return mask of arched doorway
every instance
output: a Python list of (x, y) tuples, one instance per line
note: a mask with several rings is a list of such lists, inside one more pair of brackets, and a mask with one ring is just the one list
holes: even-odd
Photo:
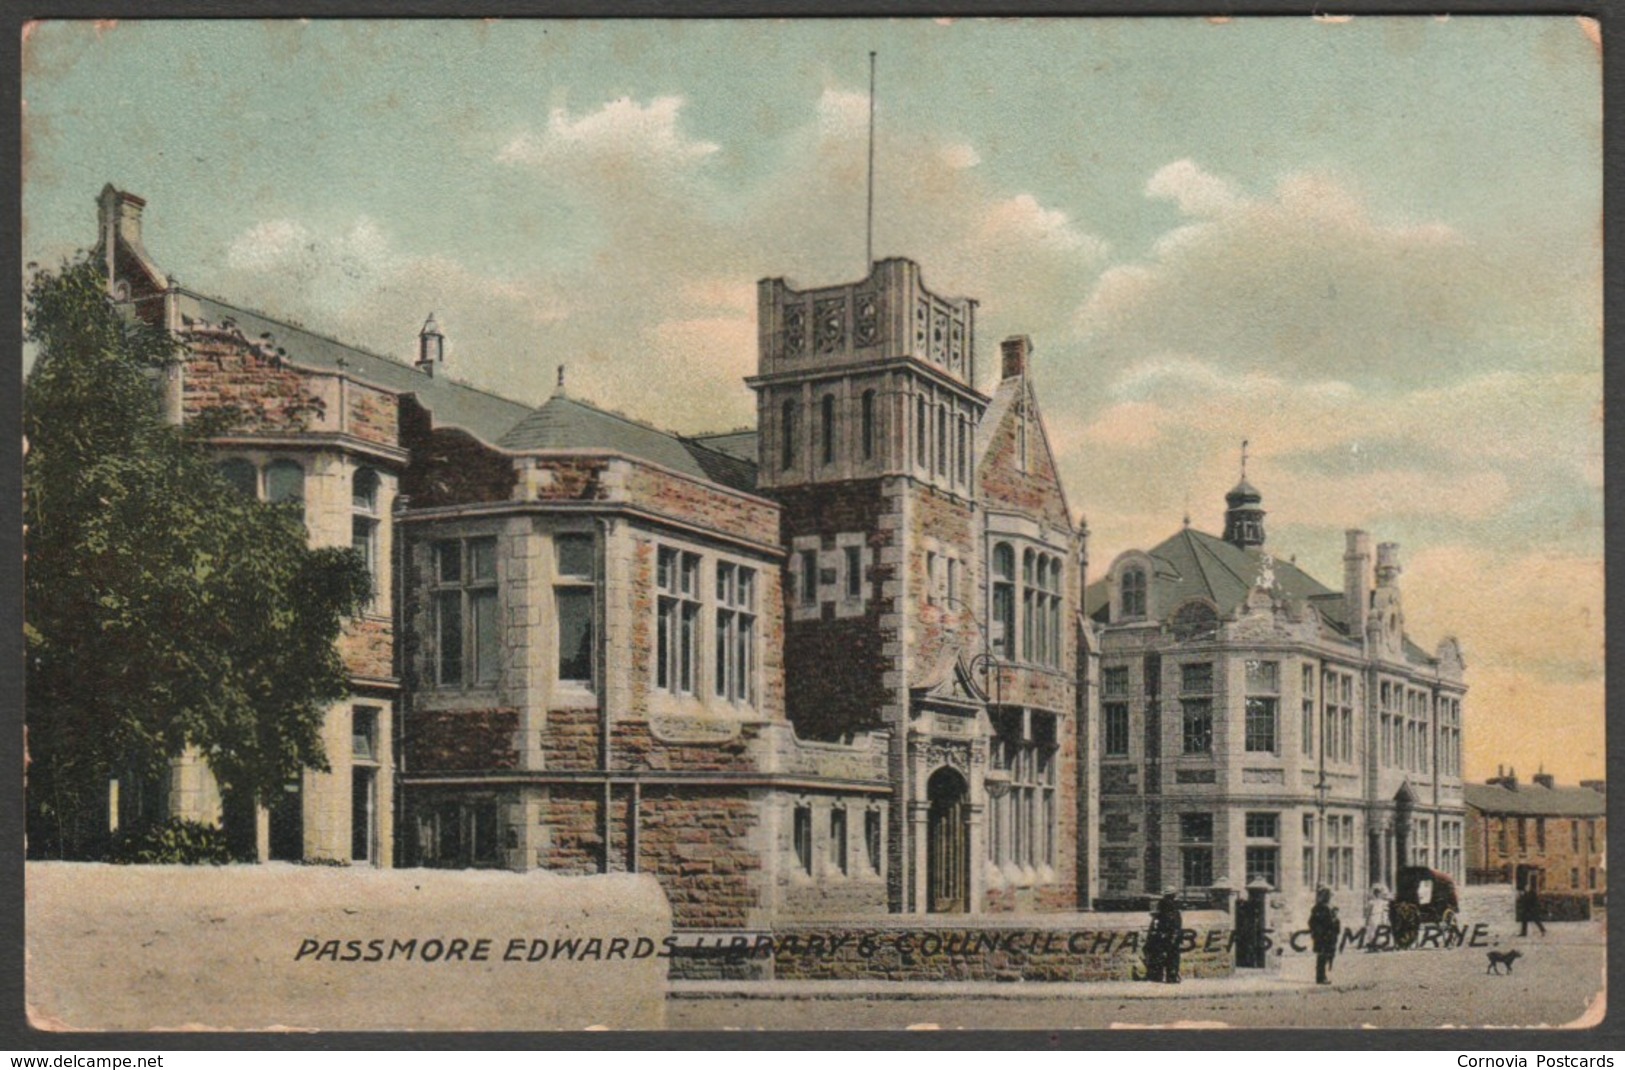
[(952, 768), (942, 767), (932, 774), (927, 783), (929, 808), (927, 853), (928, 857), (928, 911), (935, 913), (961, 913), (969, 910), (969, 823), (968, 786), (963, 776)]

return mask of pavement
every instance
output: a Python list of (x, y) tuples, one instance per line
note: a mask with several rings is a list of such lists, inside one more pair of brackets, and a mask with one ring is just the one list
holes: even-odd
[(1128, 981), (1076, 982), (926, 982), (866, 981), (703, 981), (670, 982), (668, 993), (669, 1000), (940, 1000), (944, 999), (999, 1000), (1105, 999), (1140, 1000), (1255, 997), (1268, 994), (1301, 996), (1375, 988), (1375, 981), (1342, 981), (1323, 986), (1248, 970), (1227, 978), (1190, 979), (1176, 985)]
[(1605, 1006), (1606, 928), (1598, 923), (1549, 923), (1547, 936), (1518, 937), (1516, 925), (1496, 926), (1489, 935), (1491, 949), (1519, 949), (1522, 955), (1511, 974), (1486, 972), (1485, 947), (1340, 954), (1329, 986), (1312, 983), (1313, 956), (1284, 956), (1279, 971), (1242, 971), (1229, 978), (1191, 979), (1177, 985), (1125, 982), (1072, 983), (1016, 982), (1005, 983), (845, 981), (673, 982), (667, 1002), (667, 1027), (674, 1030), (961, 1029), (1042, 1030), (1187, 1027), (1306, 1028), (1572, 1027), (1597, 1022)]

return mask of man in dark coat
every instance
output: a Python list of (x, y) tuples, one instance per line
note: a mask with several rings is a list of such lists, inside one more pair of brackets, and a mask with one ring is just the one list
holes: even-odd
[(1149, 980), (1166, 983), (1180, 983), (1183, 923), (1175, 895), (1171, 892), (1163, 895), (1153, 915), (1146, 945), (1146, 956)]
[(1521, 923), (1520, 937), (1527, 937), (1529, 925), (1533, 922), (1539, 929), (1542, 936), (1547, 935), (1543, 921), (1543, 912), (1540, 900), (1537, 879), (1530, 877), (1518, 901), (1518, 912)]
[(1330, 984), (1329, 974), (1334, 960), (1341, 929), (1338, 911), (1331, 904), (1331, 892), (1329, 888), (1322, 887), (1317, 891), (1316, 902), (1309, 916), (1309, 928), (1316, 959), (1316, 984)]

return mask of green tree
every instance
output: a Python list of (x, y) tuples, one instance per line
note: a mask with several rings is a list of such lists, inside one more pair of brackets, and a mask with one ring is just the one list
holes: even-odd
[(205, 441), (219, 420), (172, 426), (162, 420), (154, 389), (163, 368), (182, 354), (179, 340), (132, 317), (108, 300), (94, 260), (82, 257), (56, 271), (36, 271), (27, 290), (26, 336), (38, 349), (24, 395), (25, 591), (29, 851), (37, 857), (94, 857), (105, 849), (108, 780), (153, 781), (190, 745), (202, 752), (227, 797), (238, 806), (269, 797), (304, 767), (327, 768), (319, 733), (325, 709), (348, 693), (347, 677), (335, 645), (344, 623), (359, 611), (369, 593), (367, 570), (351, 549), (309, 549), (299, 508), (253, 502), (220, 478)]

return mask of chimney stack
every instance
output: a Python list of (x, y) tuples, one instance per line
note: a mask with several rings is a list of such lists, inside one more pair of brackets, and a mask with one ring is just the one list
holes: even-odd
[(1344, 592), (1350, 634), (1358, 639), (1364, 637), (1370, 611), (1372, 589), (1371, 578), (1371, 537), (1364, 531), (1349, 529), (1346, 533)]
[(415, 366), (426, 375), (432, 377), (435, 372), (435, 366), (444, 361), (444, 336), (439, 327), (432, 311), (419, 333), (419, 351)]
[(1006, 380), (1027, 374), (1033, 347), (1030, 337), (1025, 335), (1015, 335), (1005, 339), (1001, 344), (1002, 362), (1001, 380)]
[(1547, 774), (1542, 771), (1537, 773), (1532, 779), (1534, 783), (1550, 790), (1555, 790), (1555, 777), (1551, 774)]
[(1392, 587), (1397, 586), (1398, 577), (1402, 571), (1399, 561), (1399, 544), (1392, 542), (1380, 543), (1377, 549), (1376, 582), (1379, 587)]
[(113, 294), (116, 283), (116, 248), (121, 243), (137, 251), (142, 251), (141, 238), (141, 216), (146, 202), (143, 198), (117, 189), (107, 183), (98, 198), (99, 242), (105, 263), (108, 292)]

